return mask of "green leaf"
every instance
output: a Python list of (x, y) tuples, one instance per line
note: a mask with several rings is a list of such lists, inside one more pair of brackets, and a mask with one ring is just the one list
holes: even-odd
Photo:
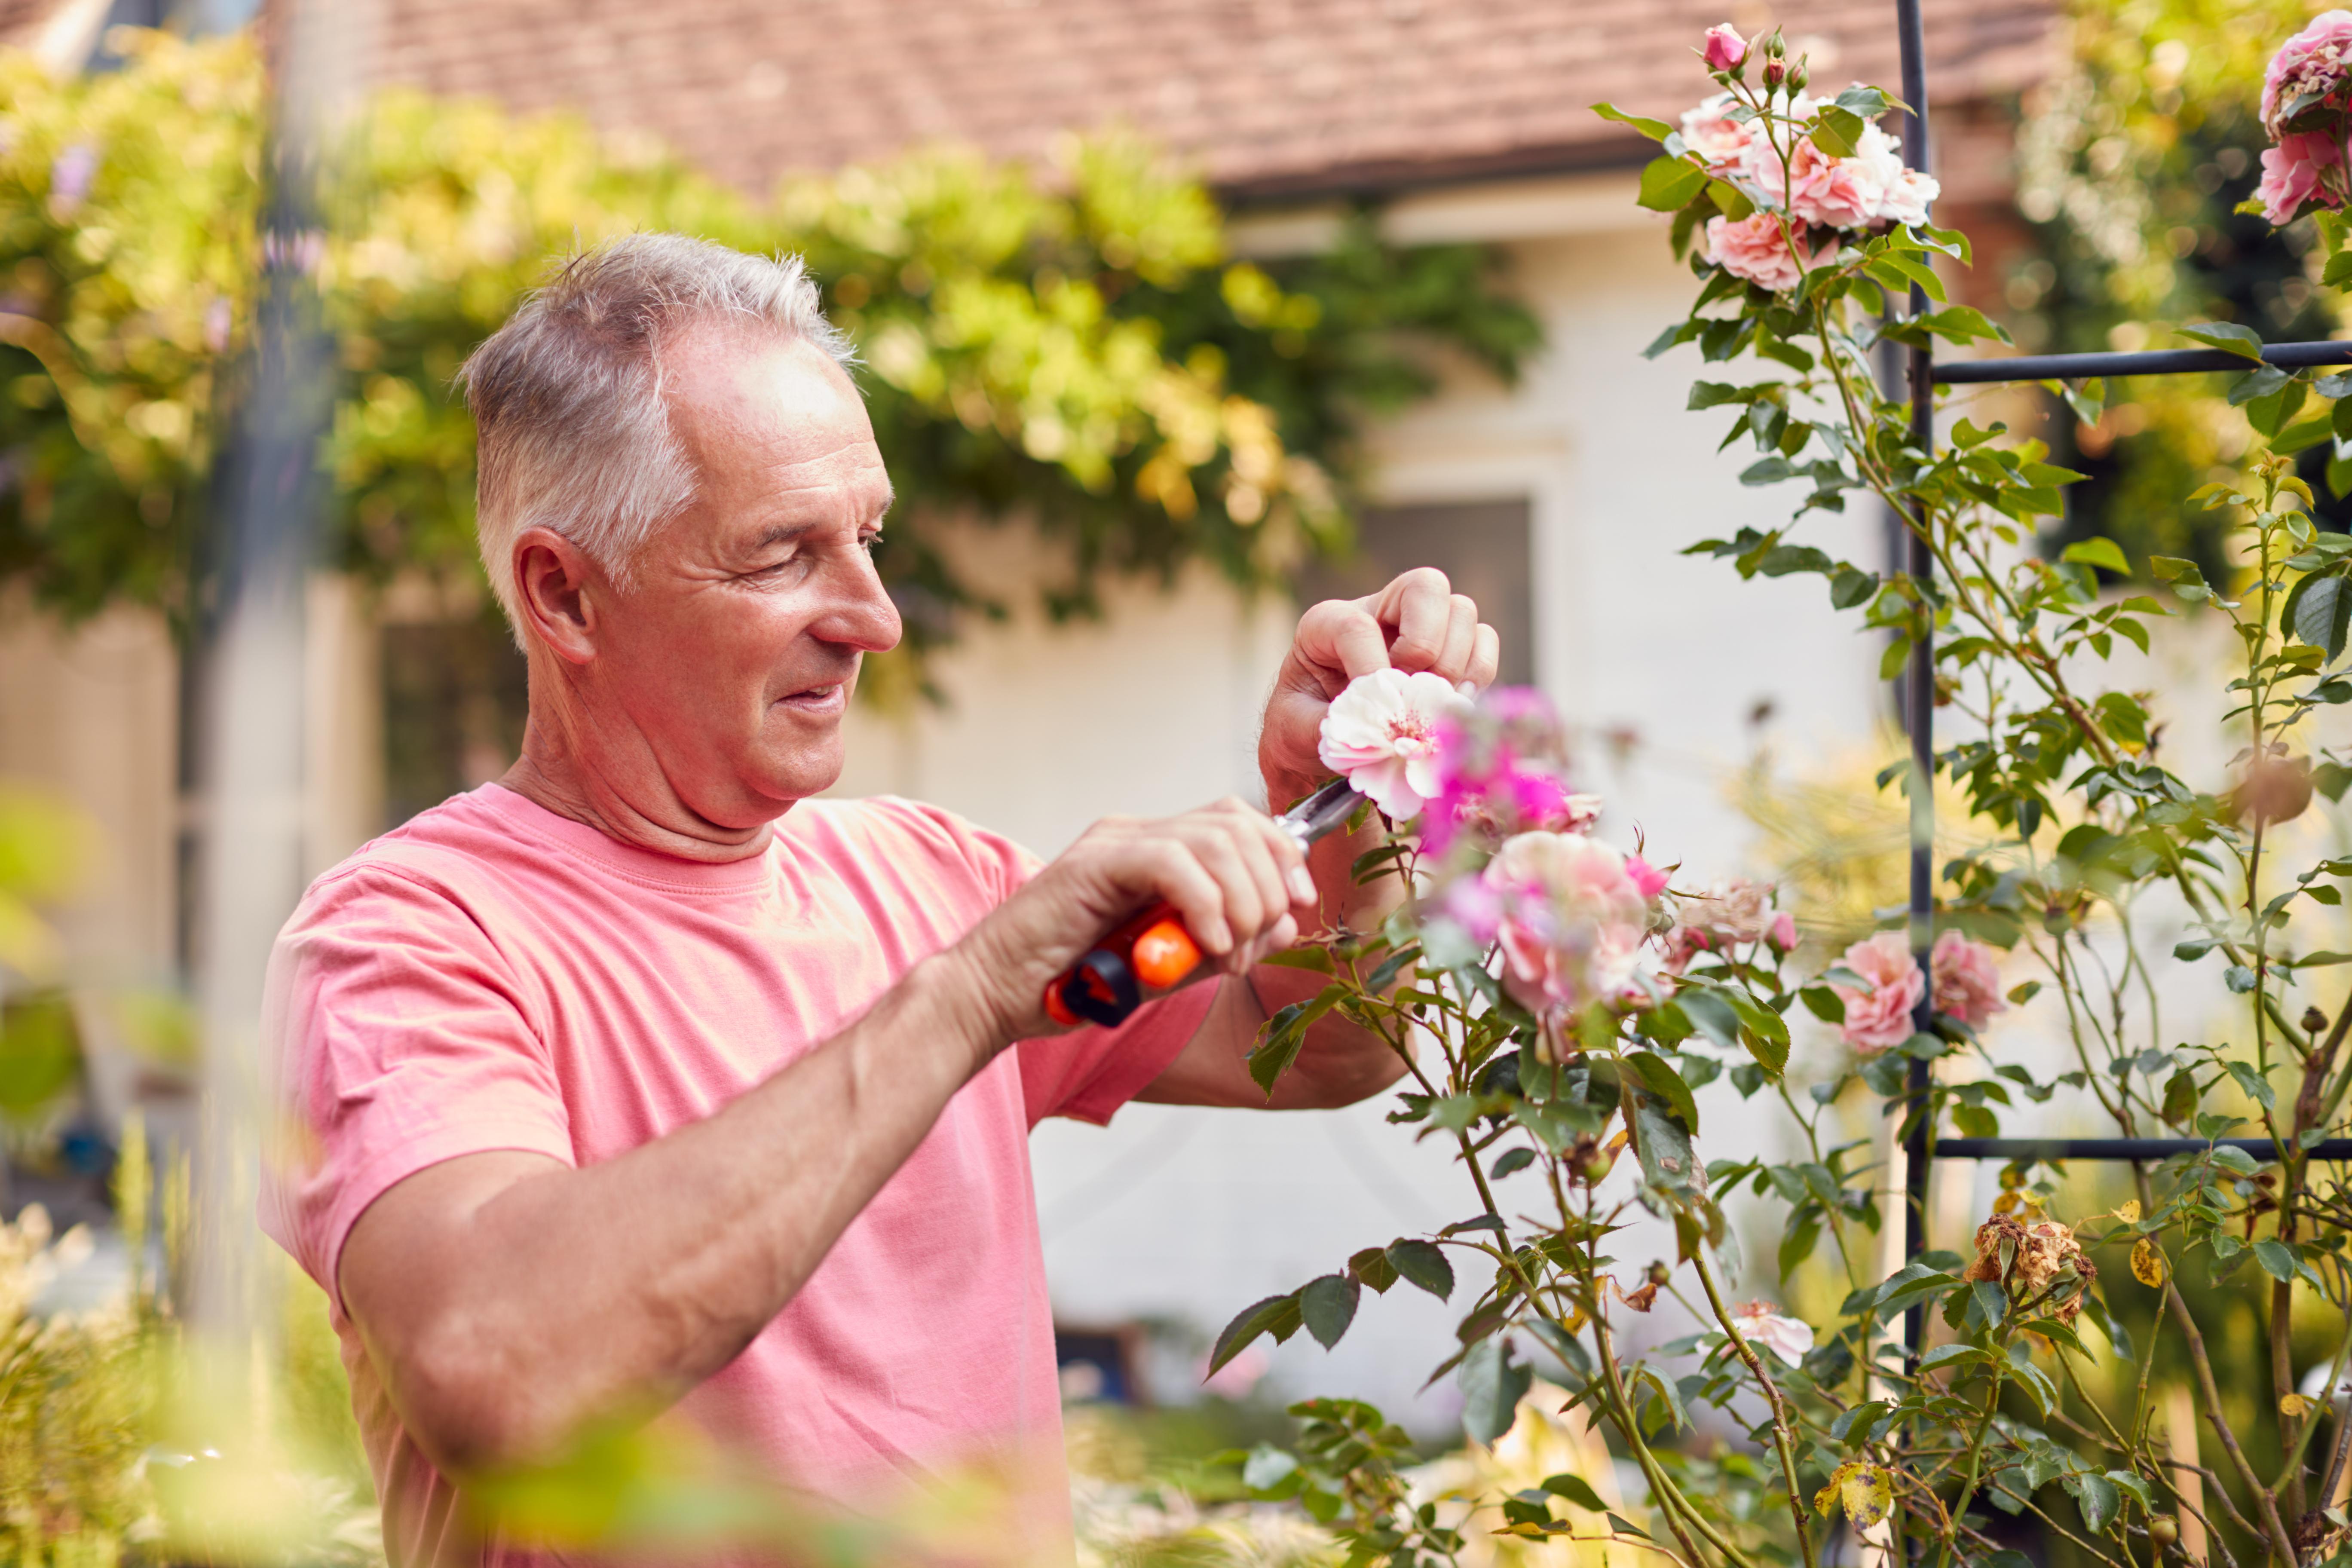
[(2257, 1261), (2263, 1270), (2280, 1282), (2291, 1282), (2297, 1277), (2299, 1258), (2294, 1247), (2276, 1240), (2265, 1238), (2253, 1242), (2252, 1248)]
[(1379, 1247), (1367, 1247), (1351, 1256), (1348, 1272), (1354, 1278), (1378, 1293), (1384, 1294), (1397, 1280), (1399, 1276), (1385, 1249)]
[(2060, 557), (2063, 562), (2083, 563), (2110, 571), (2121, 575), (2128, 575), (2130, 572), (2128, 562), (2119, 546), (2111, 539), (2101, 537), (2080, 541), (2066, 547)]
[(1703, 169), (1681, 158), (1659, 157), (1645, 166), (1641, 175), (1638, 205), (1647, 209), (1670, 213), (1681, 210), (1706, 184), (1708, 177)]
[(1250, 1052), (1247, 1062), (1251, 1078), (1269, 1098), (1279, 1077), (1292, 1066), (1303, 1047), (1307, 1030), (1349, 995), (1346, 987), (1337, 984), (1325, 988), (1316, 997), (1286, 1005), (1269, 1018), (1258, 1044)]
[(2200, 343), (2230, 353), (2257, 363), (2262, 363), (2263, 339), (2251, 329), (2235, 323), (2220, 322), (2193, 324), (2177, 329), (2180, 334)]
[(1546, 1478), (1541, 1484), (1541, 1489), (1563, 1499), (1572, 1505), (1596, 1514), (1607, 1513), (1607, 1506), (1591, 1485), (1580, 1478), (1570, 1474), (1559, 1474)]
[(1667, 1062), (1652, 1051), (1631, 1052), (1622, 1059), (1635, 1069), (1644, 1088), (1665, 1105), (1690, 1133), (1698, 1131), (1698, 1120), (1694, 1099), (1688, 1086)]
[(1518, 1404), (1531, 1386), (1532, 1368), (1516, 1360), (1507, 1336), (1496, 1335), (1473, 1345), (1463, 1358), (1457, 1382), (1464, 1399), (1463, 1423), (1465, 1433), (1475, 1442), (1491, 1445), (1509, 1431), (1516, 1420)]
[(1629, 114), (1615, 108), (1612, 104), (1603, 102), (1591, 105), (1594, 113), (1604, 120), (1626, 125), (1654, 142), (1663, 142), (1674, 128), (1661, 121)]
[(2352, 630), (2352, 592), (2347, 592), (2346, 580), (2340, 571), (2323, 575), (2307, 576), (2295, 584), (2285, 613), (2291, 618), (2296, 639), (2323, 650), (2329, 662), (2342, 657)]
[(1751, 216), (1757, 210), (1753, 203), (1737, 186), (1719, 179), (1710, 179), (1706, 187), (1710, 199), (1723, 216), (1736, 223)]
[(1262, 1335), (1272, 1333), (1279, 1343), (1286, 1339), (1299, 1328), (1302, 1319), (1298, 1294), (1295, 1292), (1263, 1300), (1244, 1309), (1223, 1329), (1213, 1348), (1207, 1373), (1213, 1374)]
[(2082, 1474), (2067, 1479), (2067, 1489), (2074, 1494), (2080, 1504), (2085, 1528), (2095, 1536), (2102, 1533), (2120, 1506), (2120, 1493), (2114, 1484), (2103, 1476)]
[(1850, 110), (1833, 104), (1822, 109), (1810, 133), (1811, 140), (1820, 150), (1835, 158), (1846, 158), (1853, 155), (1864, 127), (1864, 120)]
[(1345, 1333), (1356, 1312), (1362, 1287), (1355, 1280), (1339, 1274), (1329, 1274), (1312, 1280), (1299, 1291), (1299, 1303), (1305, 1327), (1313, 1338), (1327, 1350), (1332, 1348)]
[(1265, 964), (1309, 971), (1328, 975), (1333, 973), (1333, 962), (1328, 948), (1309, 945), (1295, 947), (1265, 956), (1260, 962)]
[(1507, 1150), (1495, 1161), (1490, 1170), (1490, 1178), (1498, 1180), (1512, 1174), (1532, 1163), (1535, 1158), (1534, 1151), (1522, 1146)]
[(1442, 1300), (1449, 1300), (1455, 1282), (1453, 1268), (1441, 1248), (1426, 1241), (1403, 1237), (1387, 1248), (1386, 1258), (1397, 1275)]

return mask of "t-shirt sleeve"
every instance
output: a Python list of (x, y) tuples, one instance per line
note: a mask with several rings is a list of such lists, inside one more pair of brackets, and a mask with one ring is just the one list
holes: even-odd
[[(1055, 1115), (1103, 1124), (1171, 1066), (1201, 1026), (1217, 992), (1217, 981), (1202, 981), (1146, 1005), (1117, 1030), (1088, 1026), (1064, 1035), (1020, 1042), (1016, 1047), (1030, 1126)], [(990, 908), (1009, 898), (1042, 868), (1041, 858), (1011, 840), (933, 806), (895, 800), (889, 804), (953, 846)]]
[(573, 1164), (573, 1145), (555, 1073), (512, 968), (453, 894), (396, 872), (367, 868), (316, 887), (279, 938), (272, 956), (265, 1036), (281, 1131), (267, 1165), (260, 1207), (263, 1226), (341, 1307), (337, 1278), (341, 1249), (360, 1215), (389, 1188), (419, 1171), (466, 1153), (527, 1150)]
[(1021, 1042), (1017, 1047), (1030, 1126), (1052, 1116), (1062, 1116), (1102, 1125), (1166, 1070), (1198, 1030), (1222, 983), (1222, 978), (1206, 979), (1143, 1006), (1127, 1023), (1113, 1030), (1089, 1026), (1059, 1036)]

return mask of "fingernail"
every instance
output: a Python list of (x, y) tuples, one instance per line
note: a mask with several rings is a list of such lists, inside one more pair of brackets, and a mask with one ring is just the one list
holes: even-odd
[(1293, 900), (1301, 904), (1314, 904), (1318, 898), (1318, 889), (1311, 875), (1304, 866), (1294, 866), (1287, 871), (1286, 883)]

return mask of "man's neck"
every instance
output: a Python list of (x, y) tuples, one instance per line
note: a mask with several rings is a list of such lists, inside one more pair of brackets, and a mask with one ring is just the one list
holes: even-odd
[(498, 782), (550, 812), (589, 826), (619, 842), (682, 859), (721, 865), (762, 854), (774, 832), (771, 822), (742, 830), (709, 821), (682, 801), (656, 770), (649, 769), (650, 787), (636, 792), (622, 787), (595, 768), (580, 766), (576, 756), (560, 748), (533, 744), (541, 727), (535, 723), (528, 727), (522, 754)]

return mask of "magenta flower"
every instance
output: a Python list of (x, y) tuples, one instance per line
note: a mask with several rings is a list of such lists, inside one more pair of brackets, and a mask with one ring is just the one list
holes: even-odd
[(1742, 65), (1748, 51), (1748, 44), (1738, 30), (1728, 22), (1710, 27), (1705, 35), (1703, 52), (1706, 66), (1713, 71), (1734, 71)]

